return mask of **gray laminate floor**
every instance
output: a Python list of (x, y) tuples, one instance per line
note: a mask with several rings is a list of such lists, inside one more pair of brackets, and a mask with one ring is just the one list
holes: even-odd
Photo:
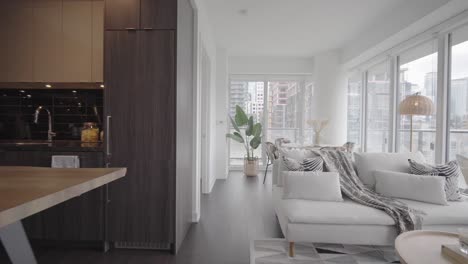
[[(249, 264), (249, 248), (251, 239), (282, 237), (273, 209), (271, 199), (271, 175), (264, 186), (261, 180), (263, 176), (256, 178), (246, 178), (241, 172), (235, 172), (226, 180), (217, 180), (211, 195), (202, 195), (201, 204), (201, 222), (193, 225), (186, 238), (178, 254), (174, 256), (164, 252), (129, 250), (112, 250), (105, 254), (91, 250), (35, 250), (40, 264), (73, 264), (77, 263), (94, 264), (121, 264), (125, 263), (146, 264), (166, 263), (175, 264)], [(0, 256), (0, 263), (7, 263), (4, 257)]]

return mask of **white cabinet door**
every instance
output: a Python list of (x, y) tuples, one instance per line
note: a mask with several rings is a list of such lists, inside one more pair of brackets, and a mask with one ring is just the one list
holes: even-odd
[(92, 30), (92, 82), (103, 82), (103, 63), (104, 29), (104, 0), (93, 0), (92, 5), (93, 3)]
[(63, 43), (64, 47), (63, 58), (64, 80), (66, 82), (92, 82), (92, 41), (93, 37), (92, 32), (93, 6), (91, 0), (82, 0), (78, 1), (74, 0), (63, 0)]
[(32, 1), (33, 5), (33, 39), (34, 47), (33, 66), (34, 82), (64, 82), (63, 55), (63, 50), (62, 0), (42, 0), (40, 1)]

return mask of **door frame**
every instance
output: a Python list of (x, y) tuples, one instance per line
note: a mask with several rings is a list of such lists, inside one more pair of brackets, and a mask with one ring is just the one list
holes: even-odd
[(210, 150), (211, 128), (210, 112), (211, 108), (210, 105), (211, 75), (211, 59), (202, 40), (200, 43), (200, 105), (200, 127), (201, 131), (200, 138), (201, 144), (200, 153), (201, 165), (200, 169), (201, 175), (201, 192), (205, 194), (210, 192), (210, 178), (211, 173), (210, 162), (211, 153)]

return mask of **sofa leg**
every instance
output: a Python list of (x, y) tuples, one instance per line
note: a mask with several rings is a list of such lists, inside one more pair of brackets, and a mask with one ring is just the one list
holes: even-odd
[(294, 256), (295, 258), (295, 243), (293, 242), (289, 242), (289, 257), (293, 258)]

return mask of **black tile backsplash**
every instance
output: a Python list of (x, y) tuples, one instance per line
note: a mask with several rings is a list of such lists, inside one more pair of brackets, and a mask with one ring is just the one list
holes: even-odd
[(37, 107), (41, 105), (45, 108), (49, 109), (52, 115), (53, 129), (57, 134), (54, 139), (61, 140), (79, 140), (81, 135), (81, 128), (84, 122), (96, 122), (100, 128), (102, 128), (103, 112), (103, 89), (89, 90), (75, 90), (65, 89), (61, 90), (41, 89), (22, 90), (10, 89), (0, 89), (0, 140), (37, 139), (43, 140), (47, 139), (48, 121), (46, 111), (41, 111), (38, 124), (34, 124), (34, 113)]

